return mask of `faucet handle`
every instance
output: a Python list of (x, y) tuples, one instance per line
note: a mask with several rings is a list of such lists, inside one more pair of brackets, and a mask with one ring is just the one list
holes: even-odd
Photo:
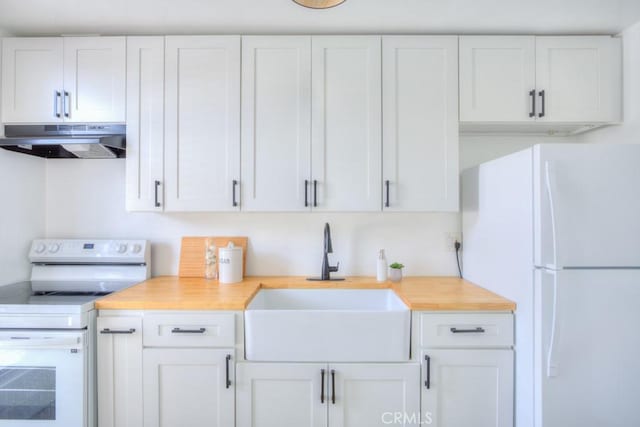
[(329, 266), (329, 272), (337, 272), (339, 269), (340, 263), (338, 262), (336, 266)]

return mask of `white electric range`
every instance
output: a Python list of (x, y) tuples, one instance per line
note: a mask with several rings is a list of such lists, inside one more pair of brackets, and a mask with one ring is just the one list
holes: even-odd
[(96, 314), (93, 302), (102, 296), (145, 280), (150, 277), (150, 245), (144, 240), (34, 240), (28, 256), (32, 265), (31, 280), (0, 287), (0, 427), (24, 427), (28, 426), (57, 427), (94, 427), (96, 423)]

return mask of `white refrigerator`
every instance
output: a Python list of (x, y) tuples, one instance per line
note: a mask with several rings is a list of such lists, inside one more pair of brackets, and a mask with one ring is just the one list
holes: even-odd
[(640, 144), (542, 144), (464, 171), (462, 183), (463, 237), (463, 271), (465, 278), (517, 302), (515, 333), (515, 426), (520, 427), (623, 427), (640, 426)]

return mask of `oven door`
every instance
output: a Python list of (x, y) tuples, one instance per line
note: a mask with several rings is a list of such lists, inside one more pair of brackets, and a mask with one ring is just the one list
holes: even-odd
[(86, 331), (2, 330), (0, 334), (0, 427), (32, 427), (36, 426), (49, 427), (87, 427), (87, 346)]

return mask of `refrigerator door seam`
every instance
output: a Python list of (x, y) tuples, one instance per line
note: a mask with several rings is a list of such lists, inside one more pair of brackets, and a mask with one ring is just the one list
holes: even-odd
[(551, 186), (552, 182), (551, 177), (551, 166), (550, 161), (545, 161), (545, 178), (546, 190), (549, 202), (549, 208), (551, 228), (552, 241), (553, 253), (553, 267), (547, 265), (547, 269), (548, 268), (558, 267), (558, 260), (557, 253), (558, 255), (557, 240), (555, 206), (552, 188)]
[(558, 285), (557, 272), (553, 271), (549, 271), (547, 272), (553, 276), (553, 296), (552, 311), (551, 330), (549, 342), (549, 347), (547, 355), (547, 377), (551, 378), (557, 376), (557, 365), (554, 359), (555, 342), (557, 326), (558, 304)]

